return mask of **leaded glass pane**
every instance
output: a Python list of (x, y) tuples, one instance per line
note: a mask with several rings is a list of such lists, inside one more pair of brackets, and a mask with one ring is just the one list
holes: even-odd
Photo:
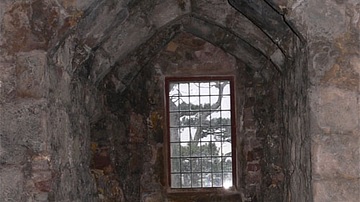
[(230, 80), (201, 80), (199, 81), (177, 81), (169, 83), (168, 101), (169, 105), (170, 148), (170, 162), (171, 188), (206, 188), (232, 186), (232, 174), (233, 170), (231, 130), (231, 110)]

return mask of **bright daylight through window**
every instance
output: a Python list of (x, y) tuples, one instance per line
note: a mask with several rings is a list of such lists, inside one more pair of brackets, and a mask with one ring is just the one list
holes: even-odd
[(171, 188), (228, 188), (233, 186), (234, 156), (233, 126), (232, 99), (231, 91), (233, 83), (231, 78), (211, 77), (212, 78), (168, 79), (167, 82), (168, 129), (169, 137), (169, 165), (170, 174), (169, 178)]

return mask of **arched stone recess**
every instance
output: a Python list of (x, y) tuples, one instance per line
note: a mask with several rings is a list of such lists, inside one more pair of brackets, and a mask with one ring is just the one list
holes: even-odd
[[(99, 47), (96, 52), (92, 70), (97, 70), (90, 73), (92, 80), (106, 95), (105, 104), (108, 110), (114, 114), (100, 121), (101, 125), (107, 125), (111, 127), (118, 122), (117, 116), (127, 116), (130, 111), (124, 110), (124, 101), (122, 97), (127, 90), (139, 88), (139, 93), (144, 93), (144, 98), (149, 96), (141, 87), (141, 81), (146, 81), (146, 72), (153, 71), (155, 67), (149, 66), (155, 55), (165, 48), (169, 42), (182, 33), (189, 33), (205, 40), (222, 49), (236, 58), (244, 64), (242, 72), (249, 75), (246, 91), (247, 100), (246, 111), (247, 126), (249, 130), (253, 125), (260, 124), (257, 133), (248, 133), (246, 141), (254, 141), (263, 146), (244, 150), (245, 155), (243, 159), (265, 158), (259, 162), (252, 162), (242, 165), (249, 173), (261, 170), (260, 176), (244, 177), (243, 189), (245, 194), (243, 200), (248, 201), (262, 200), (266, 198), (270, 201), (278, 201), (289, 197), (293, 197), (290, 190), (296, 190), (296, 181), (301, 181), (302, 177), (292, 177), (293, 169), (297, 169), (297, 175), (305, 175), (309, 172), (308, 167), (304, 174), (300, 172), (297, 162), (295, 167), (286, 167), (299, 160), (298, 157), (286, 154), (289, 150), (288, 146), (294, 147), (294, 140), (300, 140), (295, 136), (299, 133), (306, 139), (304, 115), (306, 117), (306, 100), (296, 101), (297, 97), (290, 94), (295, 92), (300, 96), (305, 95), (306, 81), (306, 73), (303, 68), (304, 62), (302, 45), (300, 40), (293, 34), (294, 46), (290, 50), (296, 54), (295, 60), (291, 58), (283, 58), (281, 63), (276, 64), (271, 57), (241, 38), (231, 30), (223, 27), (212, 21), (194, 14), (192, 15), (184, 15), (169, 23), (157, 31), (143, 43), (139, 42), (138, 47), (124, 55), (111, 56), (105, 48)], [(143, 100), (136, 96), (131, 102), (138, 103), (130, 116), (130, 122), (144, 122), (139, 113), (149, 112), (151, 118), (155, 119), (157, 123), (161, 121), (161, 113), (151, 114), (149, 110), (149, 106), (140, 104)], [(124, 130), (128, 126), (122, 122), (115, 132), (122, 137), (118, 141), (121, 146), (116, 148), (128, 153), (129, 151), (125, 146), (127, 141), (138, 141), (124, 138), (129, 131)], [(262, 179), (265, 183), (258, 183), (253, 187), (246, 187), (248, 183), (254, 182), (252, 177)], [(307, 144), (297, 147), (300, 153), (305, 151), (309, 152)], [(115, 160), (115, 164), (120, 165), (132, 157), (127, 156), (125, 159)], [(128, 184), (131, 180), (124, 177), (126, 171), (121, 170), (119, 174)], [(300, 185), (302, 189), (309, 187), (308, 181)], [(137, 200), (140, 193), (135, 191), (132, 199)], [(95, 69), (104, 61), (108, 61), (103, 68)], [(306, 195), (297, 197), (309, 198), (309, 190), (305, 190)], [(135, 175), (133, 180), (139, 182), (140, 175)], [(253, 112), (255, 117), (262, 117), (254, 121), (251, 117)], [(145, 125), (140, 124), (138, 130), (144, 130)], [(111, 62), (112, 58), (119, 58), (113, 65)], [(309, 158), (304, 158), (304, 164), (308, 165)], [(156, 157), (158, 162), (162, 158), (161, 153)], [(140, 159), (144, 158), (138, 153), (134, 153)], [(114, 136), (114, 132), (104, 132)], [(137, 186), (132, 186), (124, 189), (132, 189)], [(299, 120), (295, 120), (293, 116), (298, 116)], [(296, 137), (287, 137), (288, 133)], [(162, 198), (162, 194), (153, 196)], [(133, 162), (137, 167), (139, 162)], [(137, 168), (135, 172), (142, 172)], [(99, 51), (101, 57), (96, 55)], [(163, 169), (160, 165), (157, 169)], [(274, 50), (278, 50), (277, 45)]]
[[(92, 74), (92, 80), (96, 82), (105, 76), (110, 67), (123, 58), (142, 44), (146, 43), (152, 36), (158, 34), (174, 24), (178, 24), (182, 27), (190, 29), (184, 31), (192, 31), (196, 24), (201, 24), (209, 27), (214, 26), (207, 29), (216, 29), (231, 36), (223, 39), (228, 41), (229, 45), (233, 44), (232, 40), (237, 42), (238, 46), (226, 48), (227, 50), (245, 47), (251, 52), (260, 51), (259, 64), (264, 60), (269, 59), (275, 65), (277, 69), (281, 70), (286, 62), (290, 57), (284, 55), (285, 47), (278, 47), (272, 38), (265, 34), (264, 30), (251, 22), (246, 16), (239, 13), (226, 2), (222, 1), (216, 4), (221, 12), (216, 12), (212, 13), (214, 4), (209, 4), (204, 1), (195, 1), (191, 3), (186, 3), (184, 8), (179, 7), (176, 3), (170, 3), (167, 1), (163, 1), (145, 12), (146, 6), (130, 8), (121, 2), (114, 4), (104, 2), (98, 6), (79, 23), (78, 27), (74, 34), (78, 40), (79, 46), (83, 46), (90, 54), (95, 56), (95, 61), (100, 63), (93, 66)], [(288, 34), (289, 41), (284, 42), (290, 50), (294, 40), (294, 36), (290, 31)], [(257, 66), (258, 64), (253, 64), (249, 66)], [(157, 10), (162, 10), (161, 15)], [(226, 49), (225, 44), (222, 48)], [(191, 23), (183, 23), (187, 21)], [(204, 37), (207, 33), (203, 33)]]
[[(241, 60), (237, 59), (242, 75), (246, 75), (244, 92), (248, 98), (244, 113), (244, 123), (259, 126), (259, 133), (244, 133), (244, 137), (262, 137), (261, 145), (268, 149), (246, 147), (243, 158), (257, 160), (259, 153), (265, 157), (260, 170), (263, 185), (250, 187), (244, 195), (244, 201), (261, 201), (262, 197), (269, 201), (282, 201), (275, 195), (281, 195), (285, 201), (354, 201), (359, 197), (358, 150), (358, 144), (359, 47), (359, 0), (312, 1), (296, 0), (135, 0), (1, 0), (0, 5), (0, 109), (1, 113), (0, 174), (0, 198), (16, 201), (96, 201), (99, 197), (88, 166), (92, 160), (89, 150), (90, 135), (112, 134), (104, 129), (114, 126), (123, 127), (114, 116), (107, 114), (109, 109), (102, 90), (121, 96), (130, 89), (138, 96), (137, 88), (142, 89), (142, 76), (148, 70), (158, 70), (153, 64), (155, 52), (170, 47), (174, 39), (184, 34), (201, 37), (210, 46), (209, 42)], [(263, 123), (279, 123), (282, 128), (278, 130)], [(243, 169), (257, 170), (259, 165), (251, 163)], [(99, 141), (100, 145), (91, 145), (92, 151), (107, 143)], [(269, 113), (280, 113), (275, 122)], [(256, 118), (253, 123), (251, 114), (256, 108)], [(169, 34), (154, 41), (158, 34)], [(160, 201), (154, 196), (146, 201)], [(122, 106), (116, 106), (112, 110), (121, 110)], [(126, 187), (125, 194), (134, 191)], [(156, 115), (148, 120), (158, 120)], [(133, 122), (140, 119), (134, 115)], [(121, 191), (117, 195), (122, 200)], [(142, 104), (140, 95), (137, 101)], [(115, 98), (112, 103), (118, 104)]]
[(188, 32), (213, 44), (220, 47), (225, 51), (242, 61), (249, 67), (259, 71), (266, 66), (269, 65), (276, 71), (281, 72), (279, 64), (275, 64), (263, 53), (258, 50), (242, 39), (238, 37), (230, 31), (219, 26), (195, 17), (187, 16), (183, 16), (155, 33), (150, 39), (125, 56), (121, 56), (119, 60), (112, 65), (111, 60), (108, 52), (100, 48), (95, 53), (94, 62), (90, 74), (91, 79), (94, 83), (98, 83), (112, 68), (118, 69), (117, 77), (118, 83), (118, 89), (122, 90), (141, 69), (146, 63), (150, 61), (155, 54), (159, 51), (174, 37), (181, 32)]
[(280, 2), (268, 1), (258, 1), (236, 0), (227, 0), (231, 5), (244, 15), (252, 22), (257, 26), (262, 29), (265, 34), (276, 44), (285, 56), (291, 58), (295, 54), (291, 51), (293, 50), (292, 46), (294, 42), (293, 40), (294, 34), (300, 41), (304, 42), (303, 36), (294, 28), (290, 26), (290, 23), (285, 20), (282, 8), (286, 8)]
[[(260, 47), (256, 46), (243, 39), (232, 30), (228, 28), (225, 28), (213, 22), (206, 20), (194, 15), (184, 15), (167, 24), (157, 31), (152, 34), (146, 42), (141, 43), (141, 39), (137, 43), (139, 44), (135, 50), (124, 52), (120, 55), (114, 51), (108, 52), (109, 48), (101, 47), (97, 48), (94, 54), (94, 62), (90, 71), (90, 76), (92, 81), (97, 84), (113, 68), (122, 66), (120, 75), (124, 77), (127, 75), (126, 71), (131, 72), (134, 76), (141, 68), (146, 63), (174, 37), (181, 32), (187, 32), (204, 39), (215, 45), (220, 47), (225, 51), (242, 61), (248, 66), (257, 70), (261, 70), (264, 66), (269, 65), (276, 71), (281, 72), (284, 68), (286, 59), (278, 49), (270, 46), (266, 49), (259, 49)], [(119, 88), (123, 88), (127, 81), (119, 82)], [(141, 61), (141, 65), (133, 61)], [(112, 46), (116, 47), (116, 41)], [(117, 80), (122, 81), (122, 77)], [(270, 51), (271, 55), (267, 55)], [(131, 64), (131, 68), (127, 66)], [(127, 80), (131, 77), (127, 76)], [(271, 51), (272, 48), (276, 50)], [(136, 57), (143, 57), (141, 58), (134, 58)], [(119, 58), (117, 60), (113, 58)]]
[[(225, 17), (218, 12), (211, 16), (211, 6), (207, 7), (205, 1), (185, 1), (185, 7), (165, 1), (150, 8), (142, 1), (137, 6), (127, 7), (120, 2), (116, 5), (105, 3), (101, 4), (85, 17), (76, 30), (70, 33), (65, 40), (57, 45), (50, 56), (53, 75), (61, 75), (62, 79), (54, 77), (50, 79), (54, 86), (61, 87), (52, 89), (54, 103), (70, 109), (71, 117), (77, 117), (75, 109), (81, 109), (81, 116), (85, 115), (83, 122), (87, 122), (85, 134), (90, 130), (91, 136), (96, 136), (106, 134), (103, 140), (99, 140), (91, 147), (95, 151), (100, 147), (106, 150), (110, 140), (114, 135), (123, 136), (115, 144), (127, 143), (124, 123), (119, 123), (116, 116), (125, 112), (121, 95), (135, 83), (139, 85), (142, 73), (148, 71), (149, 64), (159, 52), (167, 47), (168, 43), (182, 33), (187, 33), (201, 38), (235, 57), (242, 66), (241, 73), (248, 76), (246, 85), (247, 106), (248, 126), (259, 124), (258, 133), (244, 135), (251, 141), (253, 137), (259, 138), (257, 144), (264, 145), (265, 150), (256, 147), (246, 150), (243, 159), (251, 158), (255, 155), (262, 155), (267, 159), (258, 164), (244, 164), (244, 170), (253, 171), (262, 166), (260, 179), (265, 181), (254, 187), (244, 187), (244, 201), (253, 201), (267, 198), (274, 201), (288, 197), (294, 197), (290, 191), (299, 187), (303, 190), (310, 185), (302, 178), (309, 174), (309, 168), (300, 168), (298, 153), (291, 153), (291, 148), (297, 149), (300, 153), (308, 149), (308, 141), (296, 147), (296, 141), (306, 140), (306, 123), (303, 118), (306, 114), (306, 100), (299, 100), (293, 94), (305, 96), (307, 74), (303, 68), (304, 56), (303, 42), (287, 27), (284, 32), (271, 31), (269, 27), (265, 29), (252, 18), (237, 12), (225, 2), (218, 5), (224, 9)], [(113, 162), (117, 166), (129, 159), (115, 160), (115, 156), (107, 155), (106, 164)], [(130, 193), (136, 187), (122, 187), (123, 192)], [(128, 173), (118, 173), (113, 179), (122, 179)], [(80, 153), (85, 156), (84, 165), (89, 163), (89, 154)], [(304, 165), (308, 165), (309, 158), (305, 158), (309, 153), (303, 155)], [(104, 24), (103, 14), (109, 17), (110, 23)], [(252, 113), (262, 118), (255, 121), (251, 119)], [(141, 117), (134, 115), (132, 121), (143, 121)], [(253, 179), (245, 175), (245, 180), (249, 185)], [(70, 89), (69, 94), (63, 95), (62, 89)], [(159, 15), (157, 9), (164, 10), (165, 14)], [(159, 118), (157, 114), (151, 114), (155, 120)], [(143, 110), (149, 112), (146, 107), (133, 110)], [(264, 16), (255, 16), (258, 21)], [(121, 191), (115, 196), (122, 197)], [(124, 145), (120, 149), (128, 150)], [(79, 106), (80, 101), (86, 106)], [(108, 129), (115, 126), (117, 130)], [(162, 158), (161, 153), (156, 158)], [(292, 178), (291, 173), (297, 174)], [(298, 138), (297, 133), (303, 135)], [(300, 180), (303, 184), (297, 185)], [(132, 162), (136, 167), (137, 162)], [(309, 196), (308, 190), (304, 190)]]
[[(238, 86), (242, 93), (239, 93), (239, 125), (239, 145), (243, 144), (248, 145), (239, 149), (240, 166), (238, 171), (240, 191), (232, 195), (217, 196), (219, 201), (260, 200), (266, 196), (260, 192), (265, 191), (267, 185), (261, 185), (260, 179), (271, 178), (265, 169), (269, 167), (270, 162), (282, 167), (281, 156), (275, 148), (272, 152), (277, 159), (261, 162), (263, 144), (267, 151), (271, 151), (267, 147), (268, 143), (264, 142), (267, 134), (271, 136), (277, 132), (281, 133), (276, 123), (280, 122), (280, 104), (278, 95), (280, 84), (280, 72), (270, 65), (264, 64), (260, 69), (252, 68), (247, 64), (221, 49), (217, 44), (201, 39), (190, 33), (178, 30), (179, 32), (165, 40), (160, 40), (166, 43), (151, 54), (155, 54), (150, 59), (135, 56), (148, 54), (141, 54), (141, 50), (154, 50), (151, 45), (146, 45), (147, 48), (139, 48), (139, 52), (130, 55), (128, 61), (123, 61), (115, 66), (99, 84), (98, 88), (104, 93), (104, 101), (107, 111), (93, 127), (93, 141), (111, 145), (114, 162), (122, 189), (134, 191), (124, 191), (128, 200), (139, 200), (140, 196), (155, 198), (160, 201), (174, 196), (168, 195), (163, 190), (163, 155), (162, 151), (164, 131), (163, 124), (164, 120), (163, 90), (162, 73), (164, 69), (176, 69), (177, 53), (190, 67), (186, 67), (183, 62), (178, 68), (188, 71), (192, 68), (199, 70), (209, 68), (213, 72), (217, 72), (214, 68), (218, 67), (222, 69), (227, 64), (231, 64), (236, 71), (232, 72), (238, 76)], [(194, 49), (206, 47), (211, 49), (204, 51), (200, 49), (198, 55), (210, 54), (207, 65), (201, 64), (198, 69), (196, 64), (192, 64), (193, 58), (197, 58), (196, 53), (188, 52), (175, 53), (174, 47), (183, 46), (184, 39), (187, 46), (194, 47)], [(208, 200), (216, 199), (208, 196), (190, 196), (184, 195), (180, 198), (190, 201), (197, 199)], [(273, 192), (273, 198), (276, 194), (281, 199), (283, 191), (283, 180)], [(153, 183), (150, 190), (138, 191), (136, 187), (143, 186), (149, 188), (142, 179), (145, 179), (147, 183)], [(212, 57), (213, 52), (222, 53), (220, 61)], [(140, 65), (140, 70), (133, 75), (130, 71)], [(269, 77), (261, 76), (266, 70)], [(246, 123), (240, 124), (244, 115)], [(117, 79), (125, 73), (122, 81)], [(260, 172), (260, 167), (264, 167), (264, 173)], [(151, 163), (147, 160), (152, 153)], [(257, 155), (248, 159), (247, 155)], [(255, 126), (259, 120), (260, 127)], [(255, 128), (259, 129), (258, 133), (254, 132)], [(131, 166), (134, 166), (134, 170), (130, 171)], [(252, 118), (259, 116), (258, 120)], [(244, 194), (245, 199), (239, 195)], [(251, 183), (257, 185), (251, 187)], [(269, 115), (266, 119), (264, 114)], [(271, 143), (278, 146), (278, 143)], [(124, 73), (124, 68), (128, 69)]]

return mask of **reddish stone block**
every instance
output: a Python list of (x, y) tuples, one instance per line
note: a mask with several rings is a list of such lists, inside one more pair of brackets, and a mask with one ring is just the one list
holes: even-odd
[(51, 190), (51, 179), (47, 180), (38, 182), (35, 183), (35, 187), (39, 190), (43, 192), (50, 192)]
[(103, 169), (110, 165), (111, 164), (111, 160), (109, 155), (107, 151), (102, 151), (102, 152), (95, 154), (93, 158), (93, 167), (96, 169)]
[(261, 167), (259, 163), (251, 163), (253, 164), (248, 164), (247, 166), (247, 170), (250, 171), (257, 171), (261, 169)]

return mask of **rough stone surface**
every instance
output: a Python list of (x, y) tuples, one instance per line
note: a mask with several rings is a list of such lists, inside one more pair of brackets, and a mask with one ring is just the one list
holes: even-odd
[(46, 147), (46, 100), (28, 100), (20, 102), (2, 105), (1, 113), (2, 117), (1, 128), (2, 128), (1, 133), (2, 153), (0, 160), (1, 163), (15, 164), (21, 163), (25, 163), (31, 153), (37, 153), (43, 151)]
[[(104, 82), (99, 85), (106, 94), (107, 108), (118, 117), (114, 120), (106, 123), (108, 132), (97, 132), (97, 127), (93, 129), (96, 134), (123, 134), (119, 136), (103, 136), (105, 143), (98, 135), (93, 141), (113, 147), (115, 171), (121, 177), (120, 184), (122, 188), (125, 200), (138, 200), (141, 195), (147, 200), (158, 199), (175, 201), (188, 200), (238, 201), (241, 197), (237, 194), (224, 197), (219, 196), (215, 197), (205, 195), (201, 197), (195, 195), (181, 196), (163, 193), (161, 186), (166, 185), (165, 171), (161, 168), (163, 161), (161, 156), (163, 145), (163, 124), (159, 124), (159, 120), (164, 120), (162, 83), (163, 75), (190, 75), (203, 75), (204, 71), (209, 74), (231, 74), (240, 75), (238, 87), (239, 127), (239, 146), (243, 144), (243, 149), (238, 151), (240, 160), (238, 167), (238, 185), (244, 196), (241, 200), (248, 201), (262, 200), (266, 198), (272, 201), (282, 200), (286, 177), (285, 166), (281, 152), (278, 148), (282, 144), (281, 135), (274, 135), (284, 133), (278, 123), (281, 119), (281, 105), (278, 97), (282, 87), (279, 78), (277, 83), (272, 82), (280, 76), (278, 71), (270, 65), (262, 70), (247, 68), (241, 61), (227, 55), (211, 44), (187, 33), (181, 33), (166, 45), (160, 53), (156, 55), (150, 65), (145, 63), (145, 68), (135, 66), (142, 63), (136, 60), (129, 63), (123, 63), (123, 67), (137, 68), (142, 71), (136, 76), (127, 72), (131, 71), (116, 66), (107, 76)], [(119, 89), (119, 83), (129, 85), (124, 91)], [(123, 123), (120, 127), (111, 125), (119, 121)], [(138, 152), (151, 155), (138, 156)], [(133, 172), (129, 173), (125, 171), (131, 167)], [(140, 185), (142, 192), (134, 188)], [(289, 116), (293, 116), (292, 111), (288, 111)], [(303, 90), (303, 84), (297, 88)], [(249, 94), (241, 94), (242, 90)], [(280, 110), (272, 110), (276, 107)], [(146, 159), (152, 159), (148, 163)], [(136, 156), (123, 155), (132, 154)], [(106, 115), (113, 118), (113, 115)], [(298, 76), (302, 79), (302, 74)], [(289, 81), (289, 85), (294, 85)]]
[(359, 95), (356, 91), (354, 92), (342, 90), (335, 87), (324, 87), (312, 93), (311, 98), (316, 98), (318, 103), (314, 103), (313, 109), (315, 118), (320, 128), (327, 130), (332, 133), (354, 133), (358, 129), (359, 125), (359, 120), (354, 117), (359, 117), (358, 110), (358, 99)]
[(0, 184), (1, 191), (0, 196), (3, 200), (8, 201), (25, 201), (24, 190), (24, 183), (25, 179), (24, 175), (22, 171), (22, 167), (14, 166), (10, 166), (12, 167), (1, 168), (0, 178), (1, 186)]
[(39, 99), (45, 97), (47, 94), (48, 81), (45, 69), (46, 65), (46, 52), (40, 51), (30, 51), (32, 52), (21, 53), (16, 56), (16, 60), (17, 62), (15, 70), (16, 76), (17, 77), (16, 82), (16, 91), (17, 97)]
[[(359, 183), (360, 89), (360, 5), (358, 0), (264, 0), (256, 1), (234, 0), (229, 1), (201, 0), (107, 0), (103, 1), (85, 0), (1, 0), (0, 8), (0, 198), (9, 201), (158, 201), (165, 199), (173, 201), (216, 201), (269, 201), (358, 201), (360, 197)], [(164, 66), (175, 67), (178, 62), (177, 72), (193, 70), (196, 65), (208, 70), (227, 64), (236, 69), (239, 77), (239, 132), (238, 161), (239, 193), (231, 195), (168, 195), (164, 181), (163, 130), (164, 114), (161, 95)], [(201, 47), (190, 47), (190, 55), (178, 44), (186, 44), (186, 40), (175, 41), (184, 36), (192, 39), (192, 35), (202, 38)], [(219, 54), (218, 48), (231, 55)]]
[(320, 181), (315, 181), (314, 184), (314, 201), (345, 201), (354, 202), (358, 201), (359, 197), (359, 190), (360, 182), (357, 178), (357, 180), (350, 179), (344, 180), (346, 179), (339, 179)]
[[(107, 106), (113, 115), (108, 114), (106, 119), (115, 119), (112, 121), (106, 121), (107, 125), (105, 134), (111, 135), (107, 137), (96, 132), (98, 129), (94, 128), (96, 135), (94, 141), (98, 141), (111, 147), (111, 152), (114, 157), (112, 164), (115, 168), (114, 172), (119, 176), (120, 187), (122, 188), (125, 201), (164, 201), (169, 200), (173, 201), (190, 200), (211, 200), (213, 196), (207, 195), (201, 197), (193, 195), (189, 198), (185, 196), (176, 197), (163, 191), (166, 186), (166, 169), (163, 168), (164, 159), (163, 154), (164, 146), (164, 116), (163, 91), (164, 75), (172, 75), (185, 74), (192, 70), (194, 75), (206, 72), (221, 73), (228, 73), (233, 72), (237, 69), (236, 61), (233, 57), (228, 55), (218, 48), (205, 41), (188, 34), (180, 34), (166, 45), (161, 52), (157, 54), (151, 63), (146, 65), (139, 74), (131, 79), (125, 77), (119, 82), (126, 83), (131, 82), (124, 92), (117, 90), (117, 83), (113, 78), (117, 75), (121, 75), (120, 69), (115, 68), (104, 80), (104, 84), (100, 84), (105, 93)], [(223, 199), (229, 201), (238, 201), (242, 199), (237, 193), (236, 195), (225, 197)], [(117, 106), (120, 102), (122, 107)], [(138, 60), (137, 64), (142, 63)], [(101, 141), (105, 138), (107, 141)]]
[[(313, 151), (316, 156), (313, 156), (314, 170), (313, 169), (314, 179), (317, 180), (327, 178), (331, 178), (342, 177), (348, 179), (352, 179), (357, 180), (360, 170), (359, 164), (360, 158), (360, 147), (359, 149), (360, 137), (357, 135), (345, 135), (329, 134), (326, 136), (319, 136), (314, 138), (314, 146)], [(343, 159), (353, 159), (345, 163), (344, 164)]]

